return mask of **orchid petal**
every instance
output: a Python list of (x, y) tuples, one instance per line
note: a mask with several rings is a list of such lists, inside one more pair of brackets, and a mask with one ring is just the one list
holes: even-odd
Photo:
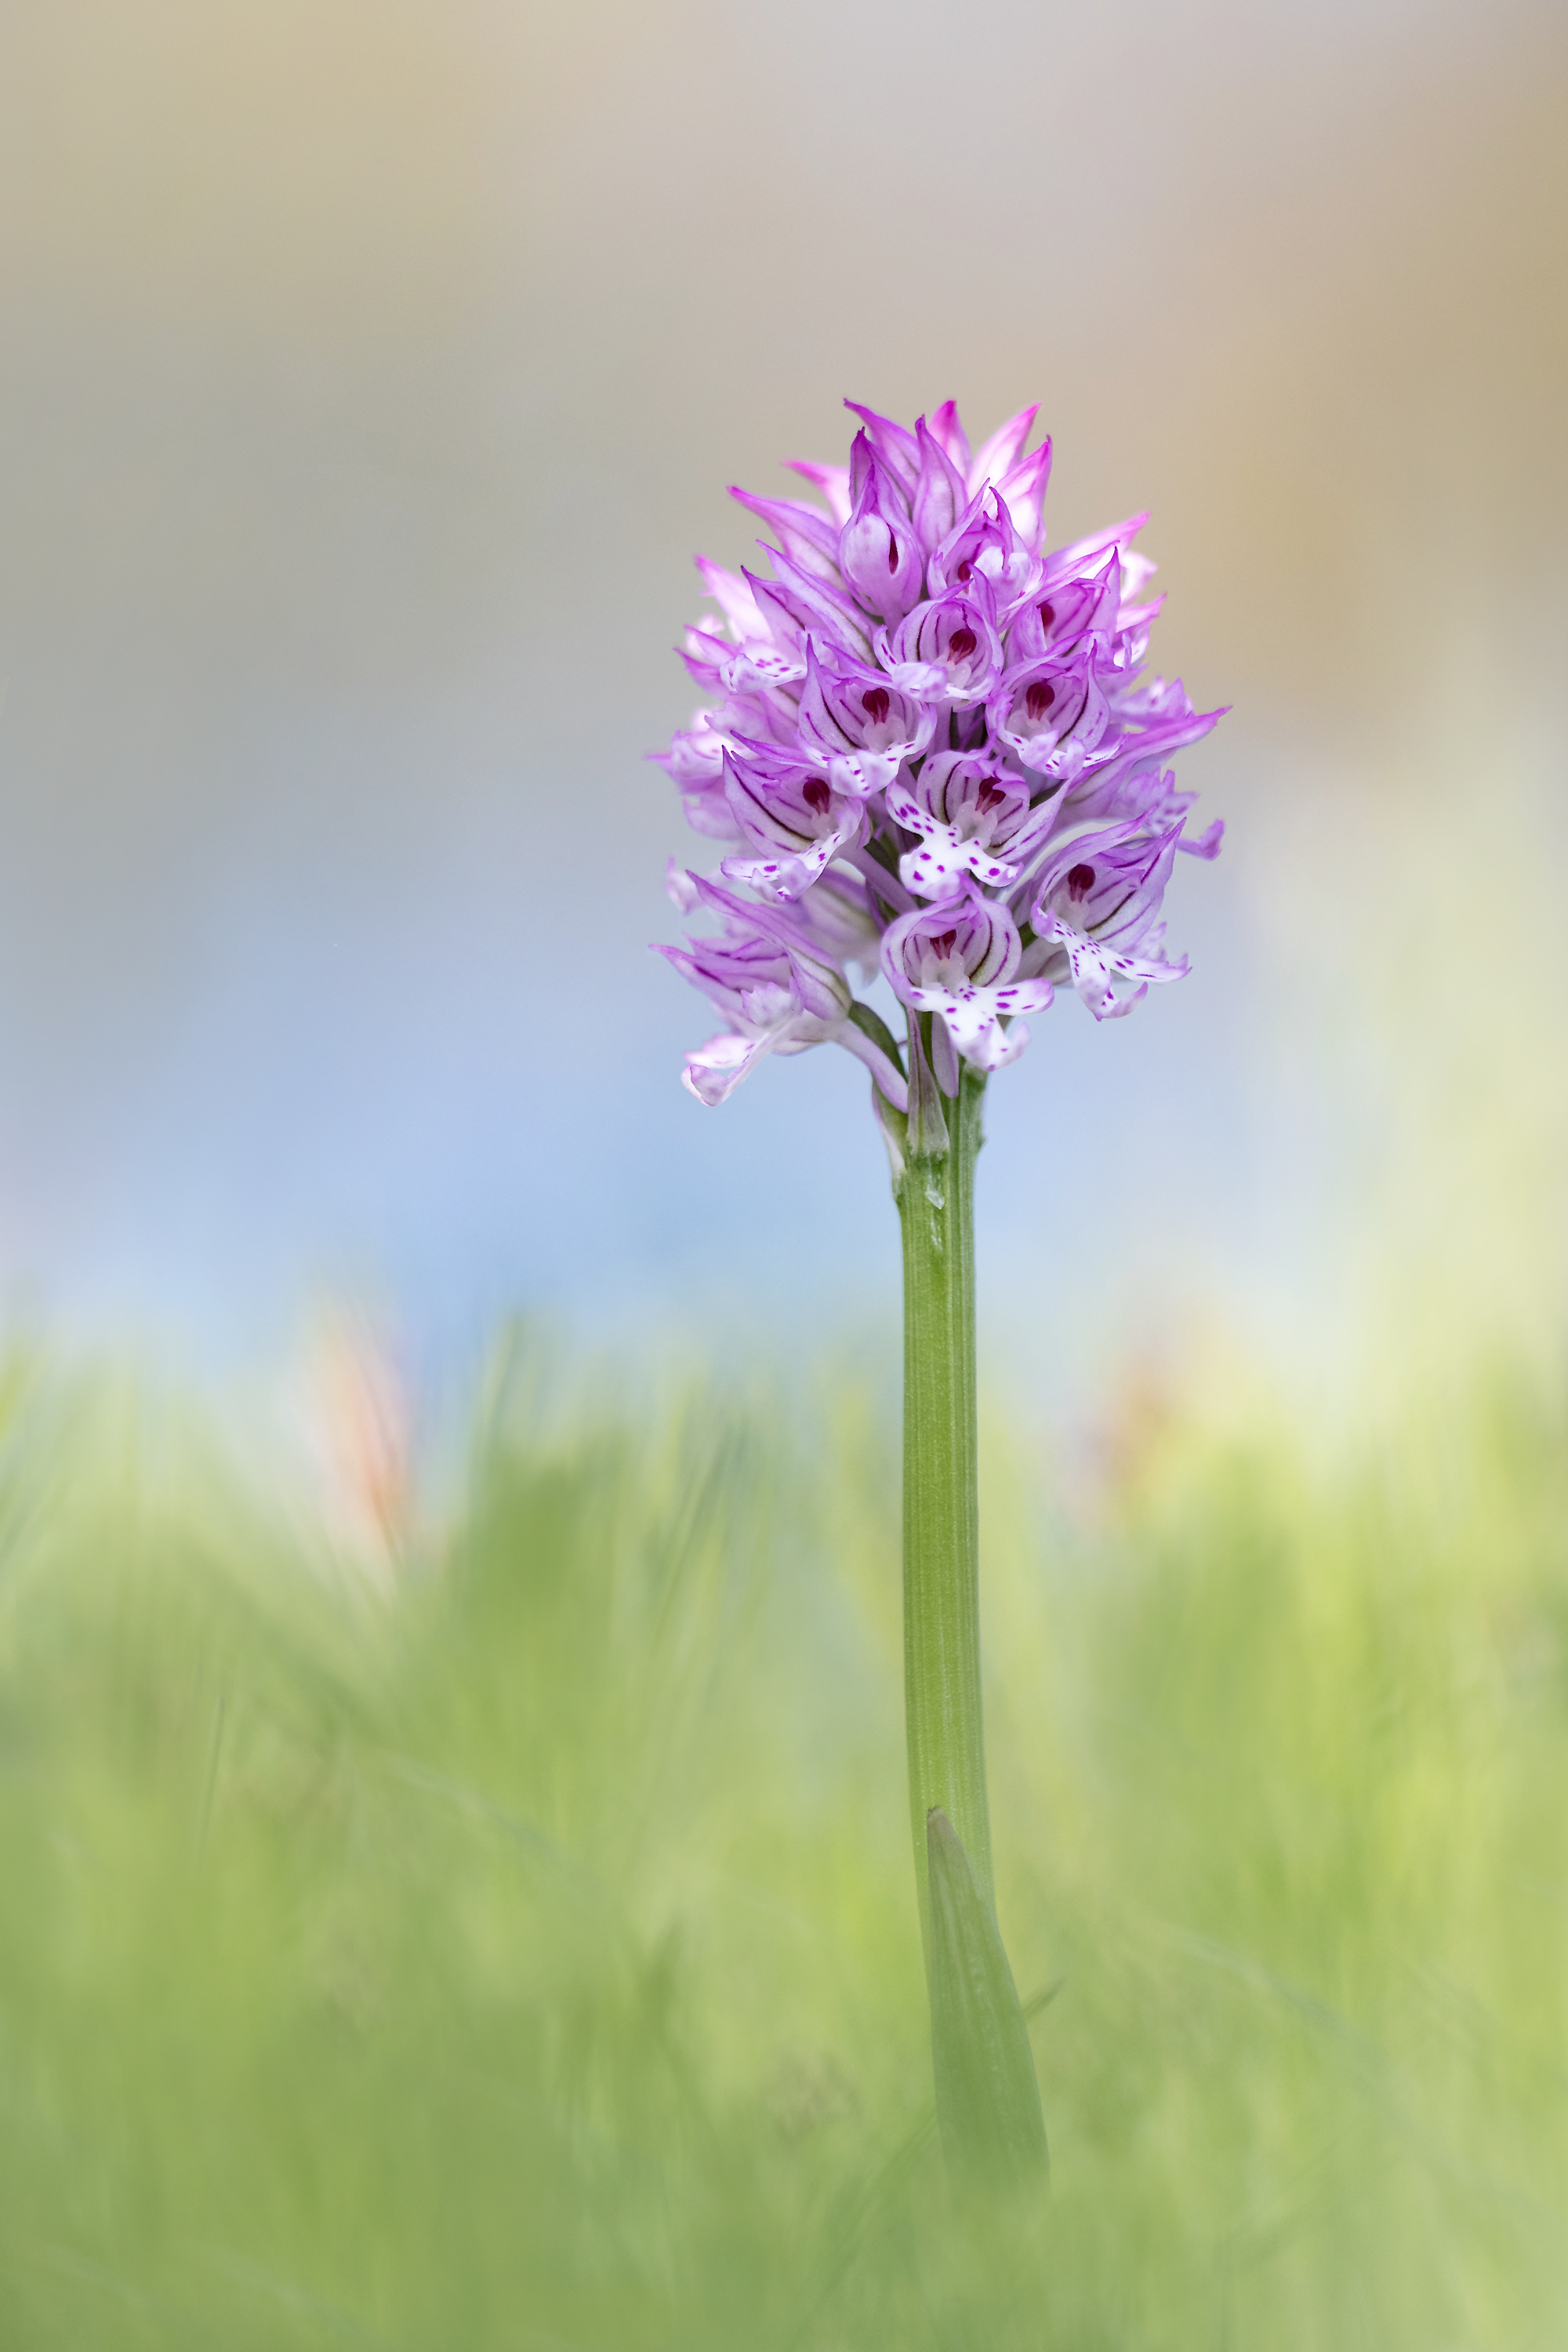
[(720, 604), (736, 643), (742, 646), (768, 639), (770, 633), (766, 619), (758, 607), (752, 590), (744, 576), (731, 572), (701, 555), (695, 562), (708, 594)]
[(845, 406), (861, 419), (864, 432), (871, 446), (886, 466), (891, 478), (907, 498), (912, 495), (921, 467), (916, 436), (908, 428), (856, 402), (846, 400)]
[(720, 1033), (699, 1048), (687, 1052), (681, 1083), (693, 1097), (707, 1107), (719, 1107), (770, 1049), (767, 1040), (748, 1039), (730, 1033)]
[(999, 428), (975, 454), (968, 472), (971, 488), (977, 488), (987, 481), (998, 481), (1018, 463), (1038, 412), (1037, 403), (1017, 413)]
[(847, 468), (816, 464), (811, 461), (795, 459), (785, 461), (786, 468), (799, 474), (820, 490), (827, 504), (834, 521), (840, 527), (847, 520), (851, 507)]
[(971, 459), (970, 446), (954, 401), (949, 398), (932, 413), (930, 423), (931, 433), (966, 479)]
[[(803, 572), (785, 556), (775, 551), (772, 558), (776, 579), (770, 585), (776, 599), (784, 601), (804, 629), (814, 629), (831, 642), (840, 643), (854, 657), (870, 658), (871, 646), (864, 614), (842, 587), (831, 587), (823, 578)], [(754, 594), (762, 583), (752, 581)]]
[(816, 510), (799, 501), (762, 498), (731, 485), (728, 494), (764, 522), (782, 541), (784, 552), (805, 572), (816, 573), (837, 588), (840, 583), (837, 564), (837, 532), (832, 524)]
[(952, 530), (968, 499), (963, 478), (922, 417), (917, 421), (916, 435), (921, 467), (911, 506), (911, 518), (918, 539), (928, 551), (936, 549)]
[(1046, 560), (1044, 576), (1046, 583), (1074, 575), (1082, 569), (1087, 560), (1114, 544), (1125, 550), (1149, 519), (1147, 512), (1140, 512), (1121, 522), (1076, 541)]
[(1041, 551), (1045, 530), (1044, 505), (1052, 463), (1052, 443), (1048, 436), (1033, 453), (1018, 460), (997, 485), (1008, 506), (1020, 540), (1030, 553), (1038, 556)]

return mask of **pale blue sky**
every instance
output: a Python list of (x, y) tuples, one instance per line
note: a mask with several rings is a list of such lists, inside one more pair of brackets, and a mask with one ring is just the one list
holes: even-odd
[[(702, 1113), (675, 1084), (707, 1012), (644, 948), (675, 928), (659, 877), (682, 835), (666, 781), (640, 761), (690, 706), (670, 645), (694, 606), (690, 552), (742, 557), (749, 534), (723, 484), (774, 488), (783, 455), (838, 455), (843, 393), (910, 413), (955, 391), (977, 429), (1035, 396), (1057, 436), (1056, 537), (1147, 505), (1170, 606), (1162, 663), (1238, 714), (1185, 768), (1233, 831), (1219, 867), (1182, 866), (1171, 912), (1196, 974), (1110, 1031), (1061, 1004), (994, 1091), (982, 1252), (994, 1333), (1090, 1361), (1203, 1301), (1272, 1331), (1344, 1307), (1352, 1223), (1390, 1113), (1378, 1081), (1324, 1041), (1355, 997), (1312, 982), (1302, 889), (1365, 889), (1326, 836), (1358, 793), (1407, 793), (1438, 670), (1491, 662), (1555, 544), (1562, 188), (1548, 100), (1563, 57), (1553, 11), (1454, 5), (900, 8), (720, 9), (588, 7), (566, 26), (498, 7), (365, 1), (226, 12), (221, 40), (191, 0), (86, 1), (5, 30), (5, 447), (0, 469), (0, 1275), (76, 1329), (155, 1328), (218, 1359), (279, 1346), (314, 1290), (348, 1285), (384, 1297), (421, 1349), (461, 1352), (506, 1306), (541, 1303), (594, 1328), (705, 1317), (797, 1331), (885, 1313), (895, 1294), (897, 1238), (858, 1066), (827, 1053), (768, 1069), (722, 1113)], [(1488, 756), (1531, 764), (1469, 713)]]

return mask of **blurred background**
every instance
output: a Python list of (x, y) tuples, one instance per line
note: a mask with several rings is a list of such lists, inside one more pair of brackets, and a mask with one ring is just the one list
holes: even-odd
[(88, 1336), (131, 1331), (212, 1367), (286, 1352), (313, 1299), (368, 1299), (418, 1372), (468, 1360), (501, 1308), (546, 1306), (591, 1332), (816, 1333), (893, 1316), (896, 1232), (858, 1066), (828, 1053), (771, 1067), (716, 1117), (676, 1084), (710, 1012), (646, 950), (677, 930), (661, 871), (688, 841), (667, 779), (643, 762), (692, 705), (672, 644), (697, 605), (692, 551), (744, 561), (752, 530), (724, 485), (779, 490), (784, 456), (843, 457), (846, 394), (909, 416), (953, 394), (977, 434), (1033, 398), (1056, 442), (1055, 540), (1145, 507), (1166, 593), (1157, 665), (1236, 713), (1183, 769), (1230, 829), (1218, 867), (1183, 867), (1170, 910), (1194, 975), (1107, 1031), (1064, 1002), (994, 1093), (981, 1228), (986, 1342), (1045, 1410), (1128, 1354), (1183, 1360), (1198, 1336), (1297, 1368), (1331, 1400), (1418, 1317), (1426, 1363), (1470, 1353), (1480, 1331), (1546, 1331), (1561, 1307), (1568, 1099), (1561, 1034), (1564, 220), (1563, 14), (1531, 0), (984, 5), (500, 5), (490, 0), (16, 0), (0, 14), (0, 1267), (15, 1308)]
[[(1568, 16), (1531, 0), (719, 5), (721, 0), (0, 0), (0, 2340), (21, 2352), (1534, 2352), (1568, 2340), (1568, 1513), (1563, 570)], [(698, 607), (692, 553), (745, 561), (752, 532), (724, 486), (782, 490), (784, 457), (843, 458), (846, 394), (908, 418), (952, 394), (977, 435), (1035, 398), (1056, 443), (1055, 541), (1151, 508), (1162, 669), (1234, 714), (1181, 764), (1226, 849), (1177, 873), (1169, 912), (1194, 973), (1106, 1029), (1064, 1001), (992, 1090), (980, 1197), (987, 1690), (1001, 1919), (1031, 2022), (1056, 2168), (1047, 2224), (976, 2256), (951, 2232), (934, 2130), (900, 1763), (894, 1217), (860, 1066), (829, 1052), (768, 1066), (718, 1114), (677, 1083), (711, 1014), (647, 949), (678, 931), (662, 872), (693, 844), (651, 751), (692, 708), (674, 642)]]

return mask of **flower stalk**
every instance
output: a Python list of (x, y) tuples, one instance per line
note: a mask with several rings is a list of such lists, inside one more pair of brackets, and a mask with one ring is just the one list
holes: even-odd
[(954, 1102), (918, 1101), (931, 1087), (923, 1045), (910, 1055), (915, 1066), (907, 1146), (894, 1190), (902, 1230), (904, 1298), (903, 1491), (904, 1665), (910, 1807), (922, 1932), (929, 1965), (931, 1924), (927, 1868), (927, 1816), (940, 1806), (959, 1836), (986, 1901), (993, 1899), (980, 1665), (979, 1549), (973, 1225), (974, 1171), (981, 1143), (984, 1079), (966, 1069)]
[(901, 1223), (904, 1279), (903, 1605), (907, 1758), (911, 1834), (931, 2014), (933, 2071), (943, 2144), (955, 2189), (994, 2196), (1027, 2188), (1047, 2167), (1046, 2135), (1027, 2032), (995, 1917), (985, 1766), (981, 1667), (973, 1198), (985, 1077), (964, 1067), (955, 1097), (944, 1103), (930, 1070), (929, 1015), (911, 1024), (909, 1113), (902, 1118), (879, 1107), (893, 1148), (894, 1192)]

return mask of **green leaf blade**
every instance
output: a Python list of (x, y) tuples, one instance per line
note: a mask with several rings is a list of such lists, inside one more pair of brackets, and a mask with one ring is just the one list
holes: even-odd
[(955, 2186), (994, 2197), (1042, 2186), (1048, 2171), (1047, 2137), (1026, 2023), (994, 1913), (980, 1887), (963, 1842), (942, 1807), (932, 1807), (927, 1820), (933, 2063), (938, 2113), (948, 2167)]

